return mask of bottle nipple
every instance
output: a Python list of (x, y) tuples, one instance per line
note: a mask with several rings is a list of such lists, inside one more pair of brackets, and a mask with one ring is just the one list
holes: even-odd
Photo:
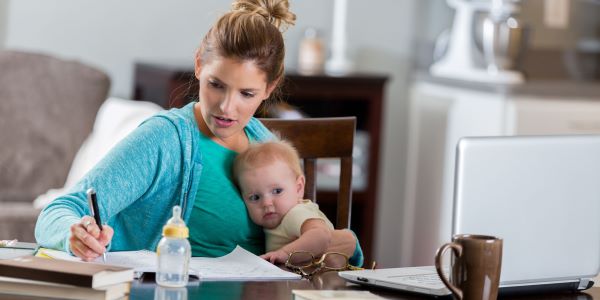
[(189, 236), (189, 232), (188, 228), (185, 223), (181, 217), (181, 207), (177, 205), (173, 207), (173, 215), (167, 222), (163, 228), (163, 236), (167, 237), (178, 238), (186, 238)]

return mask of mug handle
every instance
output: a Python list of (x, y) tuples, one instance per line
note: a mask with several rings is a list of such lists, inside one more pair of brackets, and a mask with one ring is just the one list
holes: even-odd
[(442, 256), (448, 249), (452, 249), (454, 254), (459, 258), (462, 254), (462, 246), (456, 243), (446, 243), (439, 248), (436, 253), (435, 260), (435, 264), (436, 270), (439, 276), (442, 281), (458, 299), (463, 300), (463, 292), (457, 287), (451, 283), (449, 281), (446, 277), (442, 271)]

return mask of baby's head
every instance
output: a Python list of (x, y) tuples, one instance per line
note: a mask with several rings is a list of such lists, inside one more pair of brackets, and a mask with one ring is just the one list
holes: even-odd
[(233, 176), (239, 187), (243, 199), (247, 207), (251, 219), (257, 224), (266, 228), (271, 229), (279, 225), (285, 214), (303, 198), (304, 192), (305, 178), (301, 169), (299, 156), (295, 148), (286, 141), (270, 141), (262, 143), (253, 144), (245, 151), (237, 156), (233, 165)]

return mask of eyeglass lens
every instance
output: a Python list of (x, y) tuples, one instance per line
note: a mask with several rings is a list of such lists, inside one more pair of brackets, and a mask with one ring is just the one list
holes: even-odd
[(329, 269), (341, 270), (346, 268), (348, 264), (348, 257), (340, 253), (326, 253), (322, 258), (323, 263), (323, 267), (325, 267)]
[(294, 252), (290, 255), (288, 259), (288, 263), (296, 267), (304, 267), (308, 266), (313, 265), (315, 260), (313, 255), (309, 252), (303, 252), (298, 251), (300, 252)]
[(340, 253), (331, 252), (329, 253), (325, 253), (320, 259), (316, 259), (310, 252), (298, 251), (300, 252), (295, 252), (290, 255), (288, 262), (291, 266), (299, 268), (324, 267), (330, 269), (343, 269), (347, 267), (348, 263), (348, 257)]

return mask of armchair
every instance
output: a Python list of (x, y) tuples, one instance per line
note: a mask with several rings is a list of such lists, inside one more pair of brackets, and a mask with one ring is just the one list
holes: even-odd
[(79, 62), (60, 59), (46, 55), (16, 51), (0, 51), (0, 239), (9, 239), (16, 238), (23, 241), (34, 241), (33, 230), (40, 210), (34, 208), (32, 203), (36, 196), (51, 188), (63, 186), (73, 159), (81, 144), (91, 131), (97, 111), (107, 96), (110, 84), (109, 78), (103, 72)]

